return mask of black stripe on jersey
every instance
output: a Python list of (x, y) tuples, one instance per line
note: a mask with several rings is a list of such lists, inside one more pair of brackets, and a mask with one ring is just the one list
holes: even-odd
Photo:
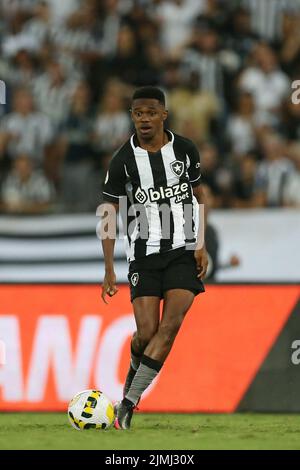
[[(147, 245), (146, 244), (147, 240), (149, 237), (149, 222), (148, 225), (148, 238), (140, 238), (140, 234), (136, 240), (134, 240), (129, 235), (128, 240), (130, 244), (130, 248), (132, 248), (132, 243), (134, 243), (134, 253), (133, 253), (135, 260), (146, 256)], [(132, 161), (130, 162), (131, 170), (136, 176), (136, 182), (138, 187), (142, 187), (139, 173), (138, 168), (136, 162), (134, 151), (132, 149)], [(146, 211), (141, 217), (141, 214), (137, 213), (137, 217), (143, 220), (147, 220)], [(139, 234), (144, 232), (144, 229), (141, 230), (140, 224), (138, 224), (138, 230)], [(145, 208), (141, 204), (137, 204), (139, 208)], [(131, 218), (134, 220), (134, 217)]]
[[(161, 203), (168, 206), (168, 212), (170, 215), (170, 221), (163, 223), (164, 211), (159, 209), (160, 224), (161, 223), (162, 236), (160, 242), (160, 252), (171, 250), (172, 248), (174, 233), (174, 219), (173, 214), (171, 208), (170, 200), (166, 199)], [(148, 152), (151, 167), (153, 176), (154, 184), (154, 189), (159, 191), (160, 182), (163, 186), (167, 186), (167, 179), (165, 170), (161, 151), (159, 151), (154, 153)], [(167, 233), (164, 233), (164, 228), (167, 227), (168, 231)], [(159, 184), (155, 184), (156, 181)]]
[[(195, 217), (193, 203), (193, 191), (191, 187), (191, 197), (186, 201), (181, 202), (183, 210), (184, 225), (185, 243), (190, 243), (195, 241), (195, 236), (191, 239), (189, 236), (191, 230), (189, 230), (186, 224), (186, 220), (185, 215), (186, 215), (188, 219), (192, 221), (192, 233), (195, 233)], [(181, 141), (175, 138), (173, 144), (173, 148), (176, 159), (180, 159), (179, 156), (185, 156), (187, 152), (186, 151), (186, 147), (183, 140)], [(180, 177), (180, 181), (185, 181), (184, 174)], [(190, 209), (189, 205), (193, 206)]]

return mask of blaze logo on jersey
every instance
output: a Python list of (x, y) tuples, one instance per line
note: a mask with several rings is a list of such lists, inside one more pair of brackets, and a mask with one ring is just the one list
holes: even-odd
[(171, 169), (176, 176), (179, 177), (183, 174), (184, 170), (184, 163), (182, 161), (176, 160), (170, 163), (170, 165)]
[(147, 195), (146, 192), (139, 187), (136, 192), (135, 195), (136, 200), (141, 204), (143, 204), (145, 203), (147, 199)]
[(139, 278), (139, 274), (137, 273), (133, 273), (131, 276), (131, 282), (134, 287), (138, 284)]
[(189, 197), (188, 187), (189, 188), (188, 183), (184, 182), (185, 183), (177, 184), (172, 186), (162, 187), (157, 188), (157, 190), (150, 188), (148, 192), (149, 194), (149, 198), (151, 202), (159, 202), (160, 200), (169, 199), (175, 197), (175, 203), (181, 202)]
[(165, 187), (161, 186), (156, 189), (152, 188), (148, 188), (148, 194), (143, 190), (139, 186), (135, 193), (135, 197), (139, 204), (144, 204), (149, 199), (150, 202), (160, 202), (161, 200), (173, 198), (175, 197), (175, 203), (181, 202), (189, 197), (189, 193), (188, 189), (189, 187), (188, 183), (184, 182), (183, 183)]

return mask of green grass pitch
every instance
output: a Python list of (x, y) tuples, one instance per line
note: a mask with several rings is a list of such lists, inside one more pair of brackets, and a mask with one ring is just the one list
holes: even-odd
[(105, 431), (88, 430), (80, 432), (72, 428), (67, 419), (67, 415), (62, 413), (0, 413), (0, 449), (74, 449), (135, 450), (139, 449), (152, 450), (175, 449), (179, 450), (204, 449), (300, 449), (300, 415), (294, 414), (256, 414), (252, 413), (230, 414), (148, 414), (136, 413), (130, 431), (119, 431), (112, 429)]

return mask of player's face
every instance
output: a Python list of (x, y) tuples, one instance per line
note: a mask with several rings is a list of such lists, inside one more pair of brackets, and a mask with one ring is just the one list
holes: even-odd
[(138, 136), (145, 140), (150, 140), (163, 128), (163, 124), (167, 117), (167, 112), (165, 108), (158, 100), (154, 99), (145, 99), (140, 98), (133, 101), (131, 114)]

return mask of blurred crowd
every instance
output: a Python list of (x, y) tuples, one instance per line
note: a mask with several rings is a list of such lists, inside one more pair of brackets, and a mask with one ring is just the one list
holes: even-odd
[(0, 0), (0, 79), (6, 83), (6, 104), (0, 106), (0, 209), (2, 213), (28, 213), (75, 211), (94, 211), (100, 202), (102, 182), (113, 153), (133, 132), (129, 111), (131, 95), (136, 87), (144, 85), (159, 85), (166, 93), (169, 113), (167, 127), (193, 140), (200, 150), (202, 177), (212, 196), (212, 206), (223, 208), (282, 207), (300, 207), (300, 104), (292, 100), (292, 83), (300, 78), (300, 0)]

